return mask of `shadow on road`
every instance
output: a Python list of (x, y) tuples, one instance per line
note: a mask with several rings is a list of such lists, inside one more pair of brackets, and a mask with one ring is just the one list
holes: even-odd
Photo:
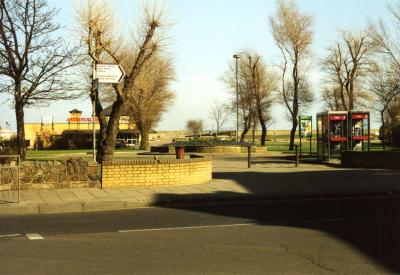
[[(233, 198), (245, 197), (249, 200), (254, 200), (258, 197), (270, 197), (272, 201), (261, 205), (256, 211), (239, 204), (233, 204), (229, 207), (215, 207), (199, 206), (183, 204), (179, 206), (165, 205), (165, 201), (186, 202), (189, 195), (169, 194), (158, 194), (156, 206), (203, 212), (223, 216), (244, 218), (261, 225), (279, 225), (312, 229), (322, 231), (346, 242), (376, 261), (396, 273), (400, 272), (400, 221), (399, 217), (400, 209), (400, 196), (395, 195), (387, 196), (388, 191), (400, 190), (399, 173), (394, 171), (376, 170), (328, 170), (326, 171), (307, 171), (282, 173), (278, 172), (217, 172), (212, 175), (216, 184), (224, 180), (235, 181), (239, 186), (248, 190), (249, 194), (232, 191), (216, 192), (212, 194), (200, 194), (190, 195), (190, 202), (207, 202), (214, 197), (216, 202), (223, 198)], [(366, 189), (370, 192), (371, 197), (349, 197), (345, 199), (336, 198), (340, 194), (364, 194)], [(314, 223), (305, 221), (318, 220), (330, 220), (341, 219), (341, 223)], [(305, 200), (282, 200), (282, 198), (299, 198), (301, 197), (314, 198)], [(379, 197), (375, 194), (387, 194)]]

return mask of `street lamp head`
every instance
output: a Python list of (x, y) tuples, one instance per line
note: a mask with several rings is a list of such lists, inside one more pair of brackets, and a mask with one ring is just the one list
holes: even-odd
[(238, 59), (240, 58), (240, 55), (239, 54), (235, 54), (234, 53), (233, 58)]

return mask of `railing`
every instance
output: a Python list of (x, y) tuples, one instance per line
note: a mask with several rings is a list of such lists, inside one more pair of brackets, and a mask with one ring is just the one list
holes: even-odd
[[(0, 199), (0, 203), (19, 203), (20, 201), (20, 155), (0, 155)], [(8, 162), (5, 164), (1, 164), (3, 162)]]

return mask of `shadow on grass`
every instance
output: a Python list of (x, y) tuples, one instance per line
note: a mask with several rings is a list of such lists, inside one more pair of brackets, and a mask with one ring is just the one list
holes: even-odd
[[(400, 190), (400, 172), (385, 170), (326, 170), (324, 171), (309, 171), (281, 173), (263, 172), (218, 172), (213, 174), (215, 185), (222, 180), (233, 181), (247, 190), (248, 194), (232, 191), (218, 191), (212, 194), (193, 194), (189, 195), (169, 194), (158, 194), (156, 206), (194, 211), (229, 217), (242, 218), (261, 225), (276, 225), (311, 229), (325, 232), (353, 246), (393, 272), (400, 273), (400, 221), (399, 217), (400, 209), (400, 195), (386, 196), (389, 191), (395, 194)], [(270, 202), (265, 202), (251, 206), (243, 204), (234, 204), (217, 207), (212, 207), (209, 202), (237, 202), (239, 198), (251, 201), (268, 198)], [(331, 223), (306, 222), (316, 220), (331, 220), (337, 220)], [(340, 195), (346, 195), (348, 199), (336, 198)], [(359, 196), (355, 195), (366, 195), (367, 191), (371, 197)], [(165, 204), (166, 201), (175, 202), (174, 204)], [(300, 198), (309, 198), (306, 200), (295, 200)], [(204, 205), (195, 205), (202, 202)], [(374, 196), (379, 194), (383, 196)]]

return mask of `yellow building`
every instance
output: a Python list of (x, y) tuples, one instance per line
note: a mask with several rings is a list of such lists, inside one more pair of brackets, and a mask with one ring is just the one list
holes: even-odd
[[(82, 112), (76, 109), (69, 111), (69, 115), (64, 123), (55, 123), (52, 117), (42, 117), (42, 121), (39, 123), (25, 123), (25, 132), (26, 140), (29, 141), (29, 148), (35, 148), (35, 146), (43, 148), (55, 147), (58, 148), (91, 148), (93, 135), (93, 125), (91, 117), (82, 117)], [(134, 124), (129, 121), (129, 117), (122, 115), (120, 121), (119, 128), (119, 132), (117, 136), (117, 146), (122, 147), (129, 147), (137, 145), (140, 141), (140, 135)], [(99, 134), (99, 124), (96, 118), (95, 126), (97, 138)], [(104, 111), (107, 118), (111, 111), (111, 107), (104, 109)], [(154, 139), (156, 135), (154, 131), (150, 136), (150, 139)]]

